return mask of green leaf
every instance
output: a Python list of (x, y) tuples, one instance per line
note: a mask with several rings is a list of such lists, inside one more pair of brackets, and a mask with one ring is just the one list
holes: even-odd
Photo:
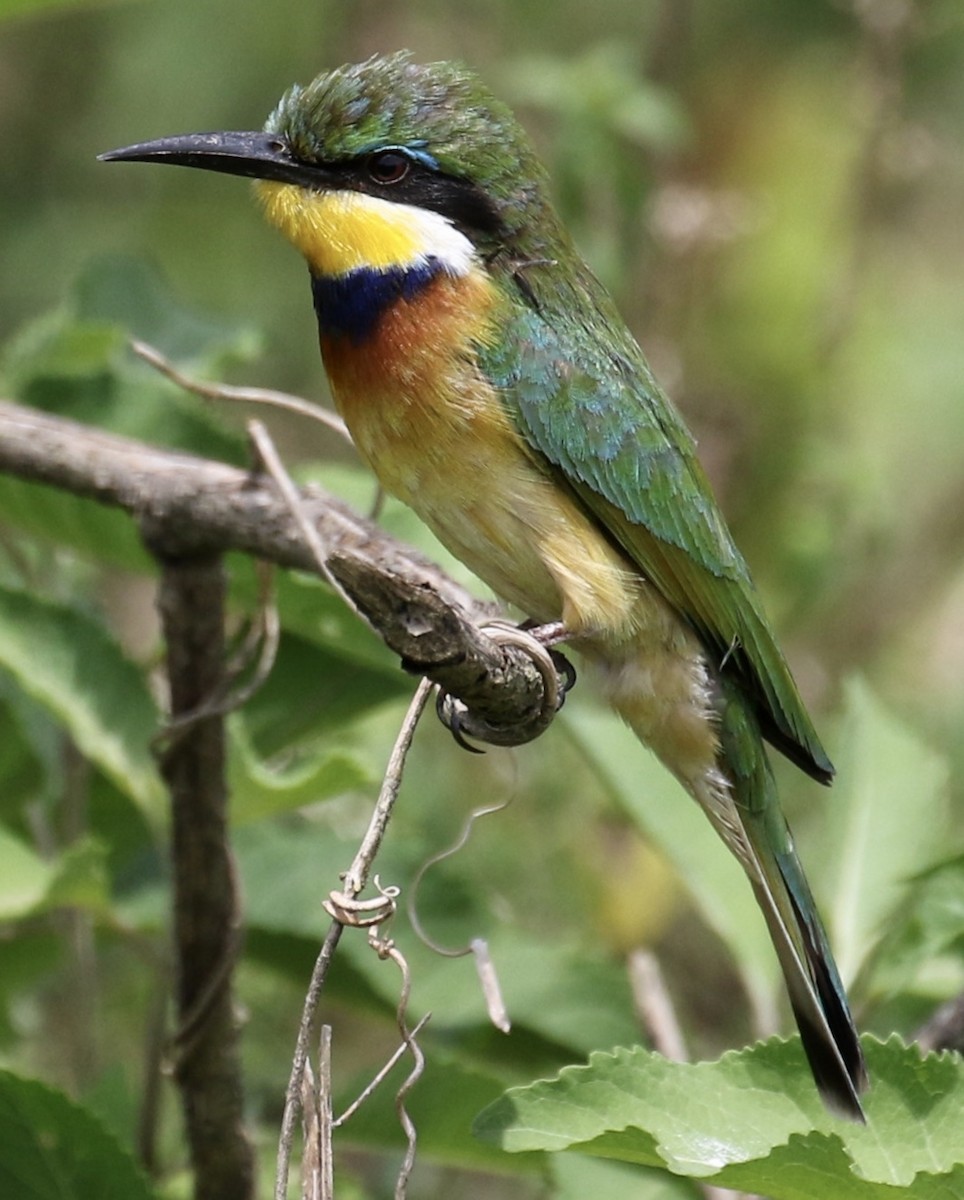
[[(39, 744), (31, 720), (37, 711), (36, 707), (15, 685), (0, 674), (0, 694), (3, 698), (0, 708), (0, 822), (9, 828), (24, 830), (29, 801), (45, 794), (51, 795), (60, 783), (62, 765), (43, 743)], [(39, 717), (46, 726), (51, 724), (42, 711)]]
[(684, 1178), (671, 1175), (663, 1171), (572, 1153), (560, 1153), (552, 1156), (549, 1166), (555, 1185), (552, 1194), (554, 1200), (581, 1200), (593, 1196), (605, 1197), (605, 1200), (699, 1200), (701, 1194), (695, 1185)]
[(927, 977), (944, 954), (964, 947), (964, 855), (959, 855), (919, 876), (910, 883), (898, 917), (891, 923), (878, 951), (872, 973), (872, 984), (876, 992), (885, 994), (927, 984)]
[(726, 1168), (716, 1180), (740, 1193), (750, 1189), (776, 1200), (812, 1200), (817, 1195), (823, 1200), (955, 1200), (964, 1194), (964, 1168), (957, 1166), (947, 1172), (920, 1172), (908, 1186), (866, 1181), (853, 1176), (851, 1160), (842, 1145), (820, 1133), (803, 1137), (794, 1135), (787, 1146), (777, 1148), (765, 1163)]
[(0, 1194), (13, 1200), (148, 1200), (156, 1200), (156, 1194), (133, 1160), (96, 1117), (61, 1093), (38, 1082), (21, 1078), (5, 1070), (0, 1073)]
[(236, 824), (261, 820), (267, 816), (324, 800), (370, 783), (371, 774), (357, 757), (345, 751), (326, 747), (301, 757), (293, 764), (274, 766), (259, 758), (247, 735), (244, 720), (236, 716), (230, 723), (231, 734), (228, 773), (231, 800), (232, 822)]
[(297, 636), (283, 636), (270, 676), (245, 708), (246, 728), (260, 755), (271, 756), (305, 740), (316, 741), (322, 729), (328, 734), (353, 722), (363, 714), (413, 690), (415, 684), (401, 671), (368, 670), (358, 662)]
[(353, 846), (334, 837), (322, 822), (313, 823), (296, 817), (287, 823), (265, 822), (243, 826), (233, 835), (233, 846), (243, 882), (246, 921), (251, 926), (270, 931), (320, 939), (330, 920), (320, 905), (330, 891), (340, 886), (339, 874), (350, 866), (354, 852)]
[(59, 858), (56, 873), (48, 888), (43, 907), (54, 908), (67, 906), (84, 908), (90, 911), (107, 911), (110, 892), (107, 871), (107, 849), (103, 843), (93, 838), (82, 838), (70, 845)]
[(786, 1041), (775, 1039), (709, 1063), (676, 1064), (641, 1049), (591, 1055), (588, 1066), (567, 1068), (554, 1079), (511, 1090), (477, 1118), (476, 1133), (513, 1151), (572, 1149), (651, 1166), (779, 1200), (799, 1200), (819, 1194), (822, 1200), (879, 1200), (905, 1188), (907, 1197), (953, 1196), (964, 1177), (960, 1123), (964, 1105), (964, 1063), (952, 1054), (926, 1056), (892, 1038), (886, 1043), (864, 1038), (872, 1085), (866, 1100), (868, 1125), (843, 1122), (827, 1113), (817, 1096), (797, 1037)]
[(854, 977), (891, 917), (906, 905), (908, 880), (933, 864), (948, 845), (948, 765), (885, 709), (863, 682), (854, 679), (847, 687), (847, 705), (841, 733), (837, 783), (821, 822), (822, 855), (818, 850), (813, 859), (824, 864), (824, 879), (832, 881), (822, 889), (830, 894), (826, 915), (837, 962), (845, 981)]
[(277, 575), (277, 599), (282, 625), (286, 632), (294, 633), (359, 668), (376, 672), (386, 695), (412, 691), (412, 679), (401, 670), (398, 657), (391, 652), (369, 626), (347, 607), (344, 601), (319, 579), (302, 573), (285, 571)]
[(53, 545), (69, 548), (87, 560), (142, 574), (152, 569), (152, 561), (144, 546), (134, 521), (128, 513), (50, 486), (21, 480), (0, 474), (0, 519), (5, 527)]
[(47, 910), (69, 905), (102, 911), (108, 903), (108, 888), (105, 865), (106, 854), (103, 845), (93, 839), (82, 839), (72, 845), (58, 859), (44, 860), (21, 841), (0, 827), (0, 921), (12, 921)]
[(90, 264), (77, 280), (67, 304), (23, 329), (4, 350), (3, 371), (7, 387), (26, 404), (156, 444), (182, 448), (225, 461), (242, 462), (246, 453), (243, 439), (223, 426), (217, 409), (169, 382), (135, 356), (127, 344), (132, 336), (153, 344), (193, 374), (218, 373), (229, 360), (252, 355), (258, 340), (250, 333), (178, 307), (157, 275), (141, 261), (113, 257)]
[(22, 842), (0, 827), (0, 921), (16, 919), (35, 911), (47, 893), (55, 874), (55, 866), (46, 862)]
[(158, 727), (158, 716), (143, 676), (96, 621), (78, 611), (21, 592), (0, 588), (0, 668), (10, 673), (23, 689), (63, 724), (80, 750), (109, 776), (117, 786), (149, 811), (155, 812), (162, 791), (148, 747)]

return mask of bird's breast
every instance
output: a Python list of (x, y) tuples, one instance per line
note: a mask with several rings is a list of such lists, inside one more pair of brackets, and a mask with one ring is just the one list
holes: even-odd
[(267, 216), (302, 252), (310, 269), (322, 352), (334, 397), (358, 448), (385, 488), (411, 506), (449, 549), (502, 596), (539, 620), (564, 619), (571, 630), (605, 630), (627, 637), (641, 623), (640, 579), (565, 487), (550, 475), (548, 465), (526, 445), (501, 395), (479, 366), (479, 352), (507, 336), (511, 303), (481, 262), (470, 240), (449, 219), (436, 212), (351, 191), (315, 191), (288, 184), (258, 182), (256, 186)]
[(331, 316), (319, 320), (322, 353), (337, 404), (360, 451), (386, 489), (414, 508), (447, 547), (498, 593), (541, 621), (563, 616), (572, 628), (609, 628), (627, 631), (633, 623), (638, 587), (634, 574), (576, 502), (550, 476), (523, 441), (495, 387), (479, 368), (478, 349), (502, 334), (505, 299), (481, 268), (458, 277), (442, 271), (415, 286), (395, 288), (392, 302), (382, 309), (363, 340), (334, 328)]

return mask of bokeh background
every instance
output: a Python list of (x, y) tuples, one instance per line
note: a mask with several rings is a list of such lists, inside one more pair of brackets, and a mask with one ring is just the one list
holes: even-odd
[(96, 164), (98, 151), (135, 140), (201, 128), (258, 127), (285, 87), (334, 64), (405, 46), (422, 58), (462, 57), (520, 110), (552, 168), (560, 201), (593, 265), (615, 292), (666, 385), (699, 435), (703, 455), (726, 509), (787, 633), (806, 648), (795, 660), (809, 694), (819, 700), (832, 681), (809, 647), (832, 656), (833, 670), (870, 669), (898, 702), (920, 708), (949, 733), (957, 728), (964, 696), (964, 649), (959, 634), (964, 348), (962, 331), (962, 15), (955, 1), (857, 0), (850, 2), (626, 3), (348, 3), (278, 0), (271, 4), (161, 3), (46, 5), (46, 15), (5, 21), (0, 48), (0, 121), (3, 143), (0, 328), (5, 335), (58, 300), (83, 267), (99, 255), (131, 253), (157, 264), (178, 297), (263, 331), (264, 352), (243, 377), (315, 396), (323, 393), (302, 266), (254, 216), (237, 180)]
[[(959, 0), (478, 0), (469, 5), (437, 0), (172, 0), (93, 4), (0, 0), (0, 362), (4, 395), (143, 434), (128, 408), (144, 391), (49, 389), (57, 365), (33, 369), (30, 355), (103, 279), (135, 279), (152, 299), (226, 331), (217, 373), (231, 381), (286, 389), (327, 404), (304, 266), (256, 213), (241, 180), (94, 160), (101, 150), (170, 133), (259, 126), (285, 88), (336, 64), (407, 46), (419, 59), (464, 58), (518, 111), (550, 166), (560, 207), (692, 428), (725, 512), (756, 576), (806, 698), (845, 769), (831, 795), (783, 770), (779, 776), (865, 1025), (907, 1033), (964, 983), (960, 928), (949, 918), (960, 892), (964, 690), (964, 12)], [(778, 1018), (771, 969), (743, 958), (699, 904), (700, 879), (678, 877), (685, 856), (634, 806), (635, 787), (669, 806), (688, 804), (594, 709), (588, 684), (577, 689), (572, 716), (535, 747), (469, 763), (438, 729), (426, 729), (410, 766), (411, 803), (388, 859), (407, 874), (457, 830), (473, 797), (515, 795), (513, 809), (421, 889), (441, 940), (511, 927), (520, 977), (548, 938), (604, 963), (609, 996), (630, 947), (657, 948), (697, 1053), (716, 1053)], [(314, 868), (298, 859), (304, 822), (350, 841), (398, 717), (405, 682), (380, 665), (381, 688), (348, 702), (335, 648), (293, 629), (280, 668), (247, 729), (259, 754), (342, 754), (361, 766), (328, 803), (241, 824), (239, 835), (251, 927), (243, 977), (252, 1119), (270, 1145), (299, 988), (319, 918), (290, 915), (308, 900)], [(133, 1145), (151, 984), (118, 934), (85, 917), (83, 947), (52, 920), (39, 942), (23, 943), (7, 985), (0, 1057), (84, 1097)], [(632, 1036), (630, 1003), (601, 1031), (586, 1023), (596, 1001), (582, 958), (580, 1017), (546, 1028), (544, 996), (531, 995), (530, 1039), (507, 1051), (484, 1032), (468, 980), (454, 986), (450, 966), (424, 965), (436, 1013), (465, 1060), (523, 1073)], [(148, 674), (156, 647), (149, 574), (50, 543), (31, 543), (32, 585), (93, 614)], [(124, 800), (115, 778), (109, 804), (93, 787), (88, 830), (109, 845), (107, 890), (119, 913), (163, 939), (160, 817)], [(22, 737), (30, 764), (2, 806), (7, 829), (36, 848), (36, 823), (22, 815), (39, 805), (58, 854), (77, 836), (60, 814), (63, 742)], [(362, 1068), (369, 1043), (390, 1045), (390, 984), (376, 983), (359, 953), (335, 994), (347, 1061)], [(372, 491), (347, 454), (320, 431), (278, 423), (295, 467), (367, 505)], [(425, 1177), (424, 1194), (533, 1195), (531, 1180), (457, 1174), (450, 1164)], [(909, 881), (928, 870), (947, 890), (940, 936), (899, 923), (922, 895)], [(244, 458), (237, 414), (204, 414), (202, 448)], [(155, 1156), (168, 1178), (180, 1161), (176, 1114), (169, 1103)], [(351, 1164), (359, 1194), (381, 1195), (389, 1176), (362, 1155)], [(24, 529), (7, 515), (5, 581), (16, 575)], [(5, 662), (10, 723), (35, 728), (8, 696), (23, 679)], [(392, 527), (429, 547), (407, 516), (389, 506)], [(71, 360), (64, 372), (75, 380), (109, 371)], [(166, 391), (142, 403), (201, 407)], [(124, 323), (123, 288), (111, 303), (111, 321)], [(751, 1018), (731, 999), (749, 990)]]

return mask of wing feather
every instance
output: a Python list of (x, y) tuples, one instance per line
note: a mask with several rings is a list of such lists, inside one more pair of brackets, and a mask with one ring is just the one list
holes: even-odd
[(728, 672), (754, 704), (766, 739), (809, 774), (827, 784), (834, 772), (802, 702), (786, 662), (769, 629), (745, 560), (734, 545), (697, 457), (694, 442), (674, 406), (657, 385), (640, 350), (597, 283), (586, 275), (565, 295), (541, 295), (529, 284), (525, 292), (535, 303), (511, 305), (510, 327), (498, 344), (481, 350), (483, 370), (498, 386), (526, 442), (571, 489), (616, 544), (694, 628), (721, 670)]

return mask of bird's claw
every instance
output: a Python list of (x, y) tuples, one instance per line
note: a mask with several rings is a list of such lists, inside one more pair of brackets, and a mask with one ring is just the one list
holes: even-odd
[(456, 743), (460, 748), (475, 754), (484, 754), (483, 750), (468, 741), (463, 732), (463, 725), (465, 717), (469, 710), (463, 702), (444, 689), (439, 688), (436, 697), (436, 712), (441, 723), (448, 729)]
[(451, 733), (459, 746), (475, 753), (483, 753), (479, 748), (467, 741), (466, 734), (476, 739), (498, 745), (521, 745), (540, 735), (548, 726), (576, 681), (576, 672), (569, 660), (557, 650), (548, 648), (555, 642), (565, 640), (565, 629), (560, 622), (528, 629), (500, 621), (494, 621), (482, 627), (483, 632), (499, 643), (523, 650), (530, 656), (541, 675), (544, 683), (543, 702), (539, 711), (523, 724), (494, 725), (475, 717), (464, 702), (443, 689), (439, 690), (436, 700), (436, 710), (440, 720)]
[(577, 681), (577, 673), (575, 667), (565, 655), (554, 649), (550, 648), (549, 653), (560, 680), (559, 695), (557, 710), (561, 708), (569, 692), (575, 685)]

